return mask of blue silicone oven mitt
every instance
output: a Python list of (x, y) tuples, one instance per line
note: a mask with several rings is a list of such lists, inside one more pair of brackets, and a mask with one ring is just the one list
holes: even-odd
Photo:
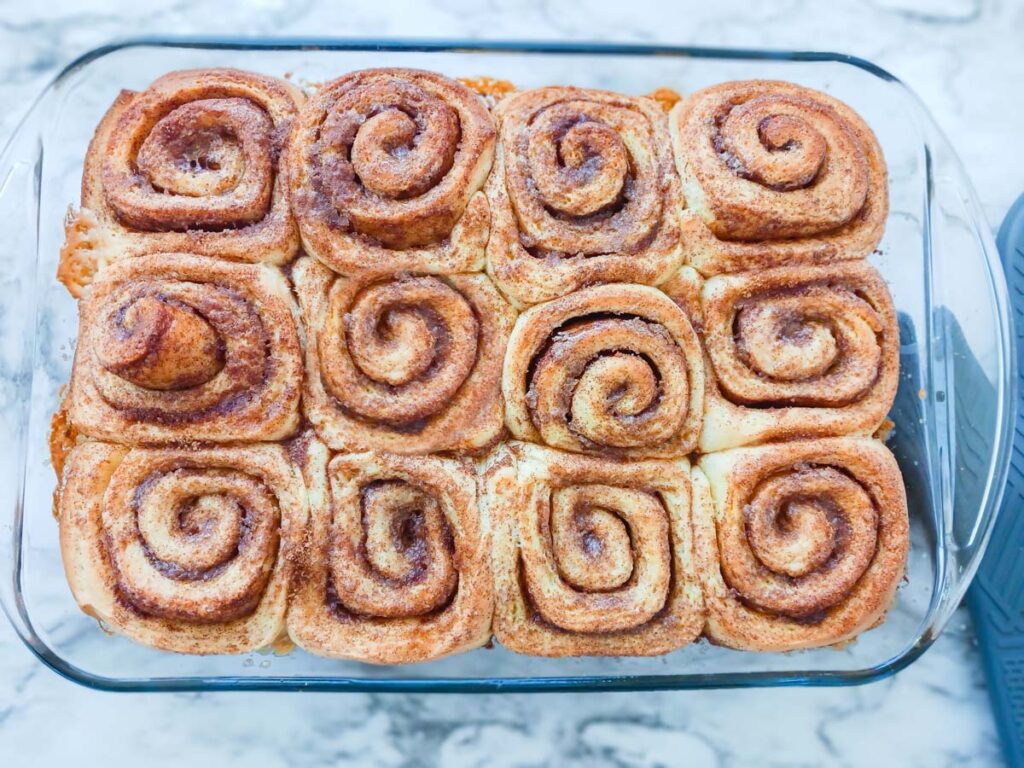
[(1012, 460), (1005, 492), (988, 548), (968, 595), (968, 603), (974, 617), (996, 721), (1008, 766), (1024, 766), (1024, 409), (1020, 400), (1024, 393), (1024, 380), (1020, 366), (1024, 349), (1024, 195), (1009, 211), (1001, 226), (997, 241), (1007, 280), (1015, 328), (1015, 342), (1018, 352), (1018, 398)]

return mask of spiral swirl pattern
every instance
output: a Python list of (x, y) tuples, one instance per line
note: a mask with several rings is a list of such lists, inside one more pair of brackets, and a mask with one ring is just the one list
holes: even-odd
[(521, 315), (513, 331), (506, 356), (503, 383), (507, 423), (514, 436), (567, 450), (625, 457), (681, 456), (693, 449), (701, 426), (704, 390), (702, 352), (696, 335), (685, 313), (661, 292), (646, 286), (614, 284), (589, 288), (532, 308)]
[(637, 461), (625, 463), (562, 453), (522, 443), (512, 443), (492, 458), (484, 476), (486, 504), (495, 527), (494, 563), (497, 598), (495, 631), (502, 644), (516, 651), (538, 655), (647, 655), (667, 652), (687, 643), (699, 633), (703, 620), (699, 591), (695, 589), (689, 562), (689, 484), (687, 461)]
[(552, 299), (593, 282), (621, 281), (656, 284), (668, 278), (681, 259), (677, 211), (681, 204), (678, 180), (674, 172), (664, 114), (654, 101), (601, 91), (555, 87), (518, 93), (501, 101), (494, 110), (500, 127), (499, 159), (486, 187), (494, 218), (488, 252), (488, 269), (503, 292), (521, 305)]
[(326, 448), (315, 439), (304, 447), (304, 469), (312, 501), (301, 565), (306, 577), (293, 600), (289, 615), (289, 632), (295, 643), (317, 654), (380, 663), (407, 663), (427, 660), (481, 645), (490, 638), (492, 598), (489, 562), (489, 535), (480, 525), (475, 480), (470, 465), (455, 460), (376, 453), (337, 456), (329, 461)]
[(788, 650), (840, 643), (873, 626), (887, 610), (905, 567), (909, 536), (906, 503), (896, 459), (879, 442), (865, 438), (838, 438), (737, 449), (704, 456), (695, 475), (695, 526), (697, 561), (709, 607), (708, 635), (729, 646), (757, 650)]
[(630, 629), (650, 621), (663, 606), (668, 592), (671, 572), (667, 514), (657, 498), (641, 491), (598, 485), (586, 485), (554, 490), (549, 499), (550, 509), (536, 509), (532, 512), (540, 521), (538, 527), (525, 526), (522, 553), (527, 588), (540, 613), (564, 629), (581, 633)]
[(485, 198), (479, 193), (493, 161), (495, 130), (486, 106), (478, 96), (460, 83), (433, 73), (406, 69), (374, 69), (352, 73), (323, 86), (303, 108), (298, 134), (289, 156), (289, 175), (295, 210), (306, 251), (342, 274), (379, 274), (404, 270), (432, 273), (447, 273), (479, 269), (490, 222)]
[(313, 259), (302, 259), (292, 271), (308, 331), (305, 412), (321, 437), (335, 450), (385, 449), (401, 453), (476, 449), (496, 441), (502, 428), (500, 389), (501, 362), (515, 315), (484, 275), (429, 276), (411, 275), (379, 279), (353, 279), (338, 277)]
[(829, 266), (772, 268), (750, 273), (715, 277), (706, 282), (701, 293), (705, 343), (715, 384), (709, 396), (701, 449), (716, 450), (754, 442), (799, 436), (822, 436), (872, 433), (892, 406), (898, 383), (899, 344), (896, 314), (884, 279), (869, 265), (860, 261)]
[(179, 251), (243, 262), (283, 263), (293, 256), (299, 245), (298, 232), (290, 213), (286, 187), (278, 178), (279, 160), (286, 147), (303, 97), (300, 91), (282, 80), (232, 69), (176, 71), (161, 77), (142, 93), (123, 91), (99, 125), (86, 157), (82, 189), (82, 211), (70, 221), (59, 276), (76, 296), (92, 278), (77, 262), (87, 261), (94, 269), (130, 254)]
[(80, 304), (80, 333), (69, 398), (71, 422), (86, 435), (115, 442), (271, 440), (288, 436), (298, 426), (302, 368), (296, 309), (283, 275), (273, 266), (218, 263), (186, 254), (155, 254), (117, 263), (105, 270)]
[(282, 632), (290, 572), (285, 553), (292, 545), (294, 517), (304, 513), (306, 498), (300, 473), (280, 446), (261, 445), (213, 450), (163, 449), (127, 449), (103, 443), (87, 443), (72, 451), (61, 497), (61, 533), (65, 564), (75, 597), (111, 629), (155, 647), (194, 653), (239, 652), (268, 645)]
[(848, 106), (823, 93), (784, 82), (748, 81), (721, 84), (696, 92), (674, 108), (669, 121), (688, 210), (684, 228), (689, 263), (707, 275), (787, 263), (818, 263), (866, 256), (880, 241), (888, 211), (886, 168), (878, 142), (864, 121)]

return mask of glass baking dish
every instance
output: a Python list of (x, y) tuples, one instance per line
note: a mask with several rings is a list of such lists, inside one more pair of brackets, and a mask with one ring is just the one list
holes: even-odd
[[(950, 618), (975, 572), (993, 524), (1009, 463), (1015, 383), (1015, 353), (1005, 285), (996, 248), (958, 159), (916, 97), (893, 76), (869, 62), (838, 54), (621, 45), (338, 40), (136, 39), (99, 48), (71, 63), (39, 97), (0, 157), (0, 218), (2, 225), (0, 388), (7, 460), (0, 463), (0, 595), (5, 612), (29, 648), (50, 668), (84, 685), (115, 690), (307, 689), (391, 691), (541, 691), (561, 689), (675, 689), (734, 686), (855, 684), (883, 677), (908, 665), (930, 645)], [(154, 651), (98, 631), (95, 621), (78, 610), (65, 583), (51, 501), (55, 483), (47, 448), (48, 423), (70, 371), (77, 321), (74, 301), (54, 278), (66, 207), (78, 201), (82, 160), (93, 129), (121, 88), (140, 89), (168, 70), (229, 65), (292, 78), (303, 85), (371, 66), (417, 66), (456, 77), (493, 76), (527, 88), (555, 83), (606, 88), (639, 95), (665, 85), (684, 93), (715, 82), (744, 78), (778, 78), (825, 90), (854, 106), (875, 130), (886, 154), (891, 182), (891, 207), (885, 239), (871, 259), (889, 281), (900, 316), (902, 371), (890, 444), (900, 461), (909, 494), (912, 535), (908, 574), (885, 624), (846, 647), (781, 654), (740, 653), (701, 642), (663, 657), (547, 659), (519, 656), (496, 647), (419, 665), (384, 667), (318, 658), (299, 651), (230, 657), (192, 657)]]

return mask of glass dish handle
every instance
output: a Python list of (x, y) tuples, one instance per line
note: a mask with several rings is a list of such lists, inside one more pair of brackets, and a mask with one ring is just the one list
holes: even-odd
[(930, 358), (921, 395), (925, 398), (927, 444), (934, 455), (929, 458), (941, 470), (934, 475), (933, 497), (949, 501), (936, 507), (936, 529), (945, 540), (939, 555), (947, 561), (940, 564), (939, 606), (931, 629), (934, 639), (954, 614), (977, 570), (996, 520), (1011, 460), (1017, 393), (1015, 336), (1004, 274), (994, 237), (958, 158), (931, 119), (925, 116), (929, 136), (927, 160), (931, 182), (925, 214), (930, 220), (931, 267), (929, 275), (932, 308), (927, 344), (922, 344)]
[(20, 561), (26, 467), (14, 458), (23, 456), (31, 417), (31, 394), (38, 323), (45, 320), (36, 317), (39, 226), (39, 183), (44, 162), (40, 132), (51, 88), (48, 89), (29, 111), (0, 155), (0, 220), (3, 234), (0, 238), (0, 346), (0, 422), (6, 460), (0, 462), (0, 488), (3, 495), (3, 511), (0, 515), (0, 604), (17, 631), (25, 639), (33, 637), (26, 613), (19, 600), (21, 572)]

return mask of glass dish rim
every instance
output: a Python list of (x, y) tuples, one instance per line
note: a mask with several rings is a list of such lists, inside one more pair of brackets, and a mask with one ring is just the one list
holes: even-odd
[[(15, 579), (14, 605), (2, 605), (21, 640), (43, 664), (72, 682), (100, 691), (157, 692), (256, 690), (274, 691), (305, 690), (362, 692), (455, 693), (678, 690), (719, 688), (858, 685), (883, 679), (909, 666), (930, 647), (950, 617), (952, 609), (925, 627), (923, 632), (894, 656), (872, 667), (849, 671), (740, 672), (673, 674), (559, 676), (510, 678), (459, 678), (451, 677), (379, 679), (327, 676), (275, 677), (207, 676), (145, 678), (115, 678), (89, 673), (64, 659), (35, 633), (20, 591), (19, 551), (16, 547), (13, 567)], [(72, 74), (97, 59), (131, 48), (171, 48), (252, 51), (298, 50), (544, 54), (681, 58), (762, 61), (822, 62), (852, 66), (899, 87), (946, 145), (965, 184), (967, 201), (977, 217), (977, 197), (954, 151), (915, 93), (895, 75), (866, 59), (839, 52), (580, 41), (476, 40), (438, 38), (282, 37), (144, 35), (120, 38), (86, 51), (67, 64), (32, 101), (0, 153), (3, 160), (44, 98)], [(976, 554), (958, 578), (954, 607), (971, 581), (992, 530), (1010, 464), (1010, 445), (1016, 400), (1016, 348), (1001, 266), (992, 240), (984, 250), (995, 315), (1006, 334), (999, 337), (1001, 377), (996, 383), (998, 413), (991, 474), (978, 517), (986, 523)], [(930, 161), (925, 168), (929, 204), (934, 196), (934, 176)], [(23, 510), (18, 509), (12, 530), (15, 541), (20, 540)], [(20, 505), (24, 496), (24, 467), (15, 497)], [(930, 221), (922, 233), (929, 250), (932, 232)], [(937, 591), (933, 603), (942, 597)]]

